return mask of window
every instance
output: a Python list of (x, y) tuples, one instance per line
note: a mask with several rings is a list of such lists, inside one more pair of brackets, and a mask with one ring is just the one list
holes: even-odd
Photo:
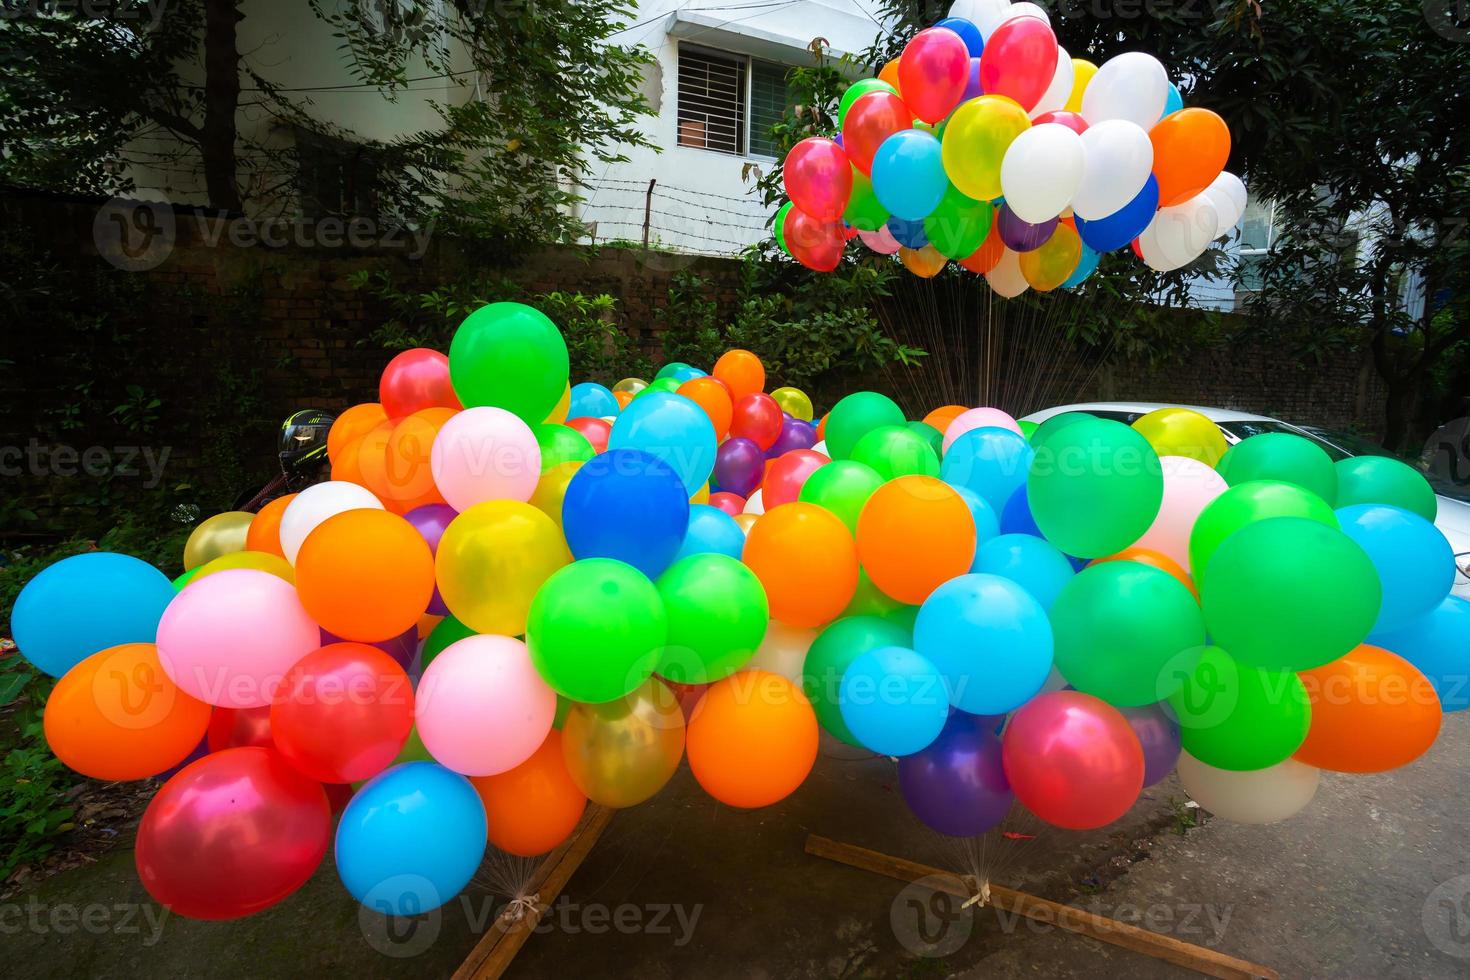
[(1238, 253), (1238, 260), (1241, 273), (1240, 292), (1256, 292), (1261, 288), (1261, 275), (1259, 271), (1275, 239), (1275, 202), (1250, 199), (1243, 214)]
[(376, 165), (367, 148), (297, 127), (296, 131), (297, 181), (301, 212), (308, 217), (320, 217), (326, 215), (348, 215), (371, 216), (376, 213), (375, 187)]
[(786, 83), (787, 67), (767, 62), (753, 61), (751, 75), (750, 149), (752, 154), (777, 157), (777, 148), (770, 131), (781, 119), (790, 103)]
[(681, 45), (678, 58), (677, 145), (740, 155), (751, 154), (774, 157), (777, 150), (769, 132), (787, 109), (786, 67), (777, 64)]

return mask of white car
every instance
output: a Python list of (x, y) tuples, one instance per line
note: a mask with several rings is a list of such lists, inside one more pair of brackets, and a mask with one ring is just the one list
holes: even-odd
[[(1391, 455), (1386, 450), (1356, 435), (1316, 427), (1295, 425), (1273, 418), (1227, 409), (1139, 402), (1096, 402), (1058, 406), (1027, 415), (1023, 420), (1038, 423), (1067, 412), (1081, 412), (1130, 424), (1147, 412), (1166, 407), (1183, 407), (1200, 413), (1218, 425), (1228, 443), (1232, 445), (1247, 437), (1263, 433), (1282, 432), (1302, 436), (1320, 445), (1334, 461), (1357, 455)], [(1454, 551), (1457, 570), (1454, 593), (1470, 600), (1470, 505), (1463, 491), (1431, 482), (1437, 492), (1436, 526), (1444, 535)], [(1440, 491), (1448, 491), (1457, 495), (1451, 497)]]

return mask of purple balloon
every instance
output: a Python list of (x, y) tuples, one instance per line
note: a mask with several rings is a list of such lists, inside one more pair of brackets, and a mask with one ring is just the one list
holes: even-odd
[(1003, 202), (998, 210), (997, 219), (998, 232), (1005, 246), (1017, 252), (1028, 252), (1039, 248), (1051, 237), (1058, 223), (1058, 218), (1052, 218), (1040, 224), (1031, 224), (1021, 220)]
[(1145, 764), (1143, 786), (1147, 787), (1162, 781), (1174, 768), (1181, 750), (1181, 738), (1180, 727), (1158, 703), (1140, 707), (1121, 707), (1117, 709), (1126, 719), (1136, 735), (1143, 749)]
[[(432, 554), (437, 552), (437, 546), (449, 524), (459, 513), (447, 504), (427, 504), (412, 510), (404, 515), (428, 544)], [(431, 600), (426, 611), (434, 615), (448, 615), (450, 611), (444, 602), (436, 584)]]
[[(417, 624), (395, 638), (366, 644), (385, 652), (407, 671), (411, 664), (418, 647)], [(363, 642), (361, 641), (348, 641), (331, 633), (324, 629), (320, 629), (322, 645), (345, 642)]]
[(748, 498), (760, 484), (764, 475), (764, 454), (753, 440), (737, 437), (727, 440), (719, 446), (713, 473), (714, 479), (721, 489)]
[(209, 754), (208, 736), (207, 731), (196, 747), (191, 751), (189, 755), (173, 767), (153, 777), (161, 782), (166, 782), (185, 767)]
[(901, 792), (908, 806), (922, 822), (940, 833), (960, 837), (980, 835), (1004, 821), (1014, 799), (1002, 766), (1001, 740), (992, 731), (994, 720), (956, 711), (934, 743), (919, 752), (899, 759), (898, 771)]
[(980, 79), (980, 69), (981, 57), (971, 57), (969, 64), (969, 74), (965, 90), (961, 97), (961, 103), (985, 94)]
[(787, 452), (796, 449), (810, 449), (817, 441), (815, 427), (808, 423), (794, 418), (788, 415), (783, 420), (782, 430), (773, 444), (765, 453), (766, 459), (775, 459)]

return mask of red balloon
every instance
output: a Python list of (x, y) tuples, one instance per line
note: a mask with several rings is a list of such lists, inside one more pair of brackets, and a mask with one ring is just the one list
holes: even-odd
[(779, 505), (796, 501), (803, 484), (818, 469), (831, 461), (826, 455), (810, 449), (794, 449), (783, 454), (768, 464), (762, 486), (762, 501), (767, 510)]
[(1126, 718), (1115, 708), (1098, 698), (1075, 691), (1058, 691), (1039, 695), (1016, 711), (1002, 735), (1002, 762), (1008, 781), (1017, 798), (1040, 819), (1061, 827), (1080, 830), (1102, 827), (1121, 817), (1135, 802), (1142, 788), (1145, 764), (1141, 744)]
[(709, 505), (718, 509), (733, 517), (743, 512), (746, 500), (738, 495), (727, 491), (718, 491), (710, 494)]
[(297, 771), (275, 750), (249, 746), (213, 753), (187, 766), (165, 783), (150, 803), (138, 828), (134, 857), (141, 882), (154, 899), (175, 913), (192, 919), (221, 920), (240, 918), (277, 904), (305, 883), (320, 865), (331, 839), (331, 818), (327, 796), (320, 784)]
[(215, 752), (236, 747), (274, 747), (270, 722), (270, 704), (251, 708), (237, 708), (215, 707), (212, 712), (206, 736), (208, 751)]
[(1079, 134), (1085, 132), (1088, 127), (1087, 122), (1080, 114), (1067, 111), (1059, 110), (1041, 114), (1031, 121), (1033, 125), (1041, 125), (1047, 123), (1054, 123), (1065, 126)]
[(1056, 38), (1049, 25), (1037, 17), (1020, 16), (1004, 22), (986, 39), (980, 67), (981, 84), (985, 93), (1008, 96), (1029, 112), (1044, 95), (1054, 76), (1058, 57)]
[(392, 763), (408, 738), (414, 719), (414, 694), (406, 672), (392, 657), (373, 646), (353, 641), (329, 644), (307, 655), (287, 672), (271, 709), (271, 724), (276, 747), (297, 769), (319, 782), (348, 783), (372, 777)]
[(382, 373), (379, 389), (379, 400), (389, 419), (403, 417), (424, 409), (439, 407), (458, 410), (462, 407), (451, 385), (448, 359), (443, 353), (425, 348), (414, 348), (400, 353), (389, 362)]
[(841, 221), (821, 221), (793, 206), (788, 213), (786, 221), (785, 240), (791, 255), (808, 268), (822, 272), (831, 272), (840, 263), (846, 241)]
[(735, 401), (729, 438), (746, 438), (754, 442), (763, 451), (769, 449), (780, 435), (783, 422), (783, 412), (771, 396), (762, 392), (756, 392), (741, 397)]
[(592, 446), (595, 452), (599, 454), (606, 451), (612, 425), (601, 418), (593, 417), (580, 417), (567, 420), (566, 425), (583, 435)]
[(783, 177), (786, 190), (795, 210), (800, 210), (820, 220), (833, 221), (841, 218), (850, 198), (853, 184), (852, 170), (845, 152), (834, 140), (818, 137), (810, 137), (800, 141), (789, 151), (783, 166)]
[(945, 118), (959, 102), (965, 90), (969, 74), (969, 52), (964, 42), (957, 33), (946, 28), (936, 27), (919, 31), (903, 49), (898, 69), (901, 90), (905, 102), (919, 118), (928, 123), (936, 123)]
[[(855, 100), (850, 106), (842, 128), (843, 147), (852, 165), (865, 175), (870, 175), (874, 157), (880, 145), (891, 135), (913, 127), (914, 115), (907, 105), (895, 94), (881, 90), (867, 93)], [(792, 220), (797, 210), (794, 206), (787, 219), (787, 239), (789, 243)]]

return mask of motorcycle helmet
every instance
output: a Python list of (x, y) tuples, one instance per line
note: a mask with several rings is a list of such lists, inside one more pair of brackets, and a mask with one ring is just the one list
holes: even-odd
[(294, 413), (282, 424), (279, 445), (279, 458), (282, 473), (289, 478), (309, 474), (327, 462), (327, 442), (329, 430), (336, 419), (335, 413), (317, 409), (306, 409)]

